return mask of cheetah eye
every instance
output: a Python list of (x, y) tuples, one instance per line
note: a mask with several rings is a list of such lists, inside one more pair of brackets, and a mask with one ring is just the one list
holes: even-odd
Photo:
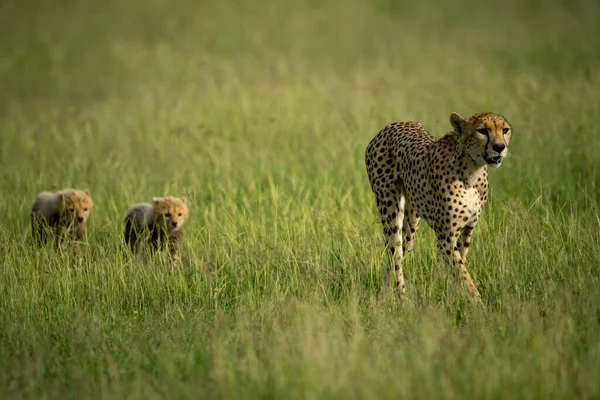
[(86, 207), (82, 210), (84, 211), (88, 211), (88, 208)]
[(478, 131), (478, 132), (483, 135), (488, 135), (488, 129), (486, 128), (480, 128), (476, 130)]
[(165, 213), (164, 216), (168, 218), (172, 217), (171, 216), (171, 213)]
[(178, 213), (178, 217), (181, 217), (182, 215), (182, 213)]
[(76, 208), (73, 207), (69, 208), (70, 213), (71, 212), (74, 212), (76, 210), (74, 209)]
[(503, 134), (507, 134), (508, 133), (510, 129), (505, 127), (504, 129), (503, 127)]

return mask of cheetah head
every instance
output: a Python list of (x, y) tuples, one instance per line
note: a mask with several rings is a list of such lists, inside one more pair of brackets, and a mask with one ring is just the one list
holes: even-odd
[(64, 189), (57, 192), (61, 206), (62, 211), (69, 221), (78, 224), (82, 224), (86, 223), (94, 206), (89, 190)]
[(188, 217), (189, 211), (186, 198), (179, 198), (168, 196), (170, 197), (157, 197), (153, 198), (155, 218), (155, 222), (162, 226), (164, 226), (168, 232), (174, 232), (180, 230)]
[(490, 112), (476, 114), (467, 119), (456, 113), (451, 113), (450, 120), (455, 132), (459, 134), (459, 141), (465, 150), (477, 164), (482, 165), (486, 164), (491, 167), (496, 168), (500, 166), (504, 158), (508, 152), (508, 146), (512, 132), (511, 127), (504, 117)]

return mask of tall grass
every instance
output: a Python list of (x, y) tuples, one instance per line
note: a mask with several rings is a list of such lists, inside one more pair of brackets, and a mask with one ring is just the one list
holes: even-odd
[[(600, 93), (600, 7), (593, 1), (563, 2), (506, 1), (502, 5), (466, 0), (451, 3), (429, 0), (416, 4), (399, 1), (229, 1), (65, 1), (49, 3), (10, 0), (0, 5), (0, 189), (4, 196), (0, 206), (0, 398), (597, 398), (600, 394), (600, 189), (598, 137)], [(465, 115), (488, 110), (506, 115), (514, 129), (509, 159), (490, 176), (491, 197), (474, 237), (468, 265), (487, 307), (485, 313), (471, 310), (436, 254), (433, 232), (424, 224), (405, 263), (408, 300), (402, 307), (382, 296), (385, 263), (382, 233), (362, 158), (367, 143), (388, 121), (419, 120), (437, 137), (451, 128), (448, 119), (451, 110)], [(164, 256), (147, 263), (122, 252), (123, 216), (132, 203), (164, 195), (186, 195), (191, 207), (183, 245), (186, 265), (173, 272)], [(36, 193), (68, 186), (90, 189), (95, 202), (81, 262), (58, 254), (51, 245), (38, 250), (30, 241), (29, 210)]]

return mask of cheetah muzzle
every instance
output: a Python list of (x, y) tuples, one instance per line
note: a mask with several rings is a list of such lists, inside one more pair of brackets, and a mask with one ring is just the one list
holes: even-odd
[(503, 160), (504, 156), (500, 155), (495, 156), (493, 157), (489, 157), (485, 154), (483, 157), (488, 166), (492, 168), (499, 168)]

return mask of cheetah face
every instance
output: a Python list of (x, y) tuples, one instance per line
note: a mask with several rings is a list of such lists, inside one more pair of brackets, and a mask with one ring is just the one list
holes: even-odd
[(467, 120), (456, 113), (452, 113), (450, 119), (452, 125), (454, 129), (459, 135), (465, 150), (478, 165), (487, 165), (493, 168), (499, 167), (508, 152), (508, 146), (511, 136), (512, 131), (511, 127), (504, 117), (493, 113), (487, 113), (475, 114)]
[(180, 230), (188, 216), (189, 210), (187, 206), (187, 202), (185, 198), (166, 197), (160, 198), (157, 197), (153, 199), (155, 207), (155, 217), (158, 224), (165, 226), (168, 232), (174, 232)]
[(69, 189), (58, 192), (59, 197), (62, 207), (63, 212), (67, 215), (68, 220), (77, 224), (84, 224), (88, 219), (94, 205), (90, 195), (89, 190), (80, 190)]

